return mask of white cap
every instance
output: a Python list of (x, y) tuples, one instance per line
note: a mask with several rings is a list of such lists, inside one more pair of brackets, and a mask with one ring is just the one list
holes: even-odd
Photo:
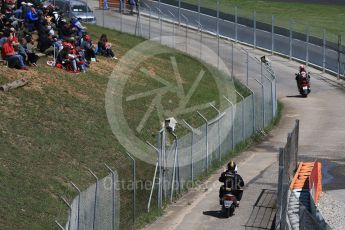
[(29, 2), (29, 3), (26, 4), (29, 6), (33, 6), (33, 4)]
[(26, 5), (28, 3), (24, 2), (21, 2), (21, 5)]

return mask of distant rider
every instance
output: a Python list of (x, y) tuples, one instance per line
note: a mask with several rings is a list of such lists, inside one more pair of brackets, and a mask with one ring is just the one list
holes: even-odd
[(296, 80), (298, 89), (300, 88), (301, 78), (303, 77), (307, 77), (308, 82), (310, 81), (310, 77), (308, 73), (307, 73), (304, 65), (300, 65), (299, 69), (299, 73), (295, 74), (296, 75), (295, 80)]
[[(220, 188), (219, 192), (220, 204), (222, 204), (222, 199), (225, 191), (231, 191), (231, 192), (235, 197), (236, 195), (237, 202), (236, 206), (239, 206), (239, 201), (240, 201), (242, 197), (243, 191), (241, 188), (244, 186), (244, 182), (242, 178), (238, 173), (237, 175), (237, 166), (235, 162), (234, 161), (230, 161), (227, 165), (227, 170), (221, 174), (220, 178), (219, 176), (219, 181), (223, 183), (224, 183)], [(232, 178), (230, 181), (225, 179)]]

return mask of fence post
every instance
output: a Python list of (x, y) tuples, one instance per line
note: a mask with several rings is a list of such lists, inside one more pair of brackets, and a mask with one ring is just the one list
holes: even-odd
[(246, 51), (246, 60), (247, 58), (246, 63), (246, 86), (250, 85), (249, 84), (249, 53), (250, 52)]
[(104, 15), (105, 16), (104, 12), (105, 10), (103, 5), (102, 18), (102, 24), (103, 28), (105, 25), (104, 21), (105, 23), (104, 19)]
[(253, 135), (255, 132), (255, 125), (256, 127), (255, 120), (256, 116), (255, 107), (255, 100), (254, 102), (255, 98), (255, 94), (253, 90), (247, 86), (247, 88), (251, 91), (252, 95), (252, 107), (253, 123)]
[(208, 149), (208, 121), (198, 110), (197, 113), (205, 122), (206, 124), (206, 171), (208, 171), (208, 154), (209, 156)]
[(238, 42), (238, 9), (236, 5), (235, 8), (235, 41)]
[(219, 32), (219, 0), (217, 0), (217, 69), (219, 69), (219, 60), (220, 50), (220, 46), (219, 41), (220, 43)]
[(191, 177), (192, 185), (193, 187), (194, 179), (194, 169), (193, 154), (193, 150), (194, 134), (194, 128), (183, 119), (183, 121), (190, 130), (191, 132)]
[(324, 28), (323, 33), (323, 73), (325, 73), (326, 59), (326, 31)]
[(172, 48), (175, 48), (175, 20), (176, 16), (169, 10), (168, 11), (169, 13), (172, 17)]
[(104, 164), (109, 171), (111, 172), (112, 176), (112, 229), (115, 230), (115, 172), (106, 164)]
[[(221, 161), (221, 144), (220, 129), (220, 119), (222, 118), (218, 119), (217, 123), (218, 133), (218, 147), (219, 161)], [(221, 112), (211, 103), (208, 104), (218, 113), (218, 116), (222, 115), (221, 114)]]
[(236, 90), (235, 89), (236, 94), (237, 94), (241, 97), (242, 101), (242, 141), (245, 140), (245, 123), (244, 108), (244, 99), (245, 99), (243, 95), (242, 95)]
[[(153, 145), (150, 142), (146, 141), (146, 143), (154, 149), (157, 153), (157, 168), (155, 172), (154, 178), (154, 182), (152, 183), (155, 183), (156, 173), (157, 169), (158, 171), (158, 190), (157, 203), (159, 208), (161, 208), (162, 200), (162, 157), (160, 151)], [(159, 134), (161, 131), (160, 129)], [(153, 186), (154, 188), (154, 185)]]
[(232, 49), (231, 50), (231, 79), (233, 79), (234, 73), (234, 45), (232, 41), (231, 45)]
[(65, 230), (65, 229), (56, 219), (55, 222), (61, 230)]
[(275, 17), (276, 16), (272, 15), (272, 20), (271, 25), (272, 23), (271, 34), (271, 38), (272, 42), (271, 51), (272, 55), (274, 52), (274, 35), (275, 31), (274, 33), (275, 21)]
[(95, 229), (96, 212), (97, 202), (98, 185), (98, 180), (99, 180), (95, 173), (90, 170), (92, 169), (88, 169), (88, 170), (91, 174), (96, 180), (95, 189), (94, 204), (94, 211), (93, 209), (94, 213), (92, 222), (93, 224), (93, 230)]
[(132, 208), (133, 206), (133, 224), (135, 223), (136, 215), (136, 163), (135, 158), (131, 156), (132, 155), (127, 152), (125, 152), (129, 158), (133, 161), (133, 165), (131, 166), (133, 166), (132, 170), (134, 171), (132, 171), (133, 177), (132, 176), (133, 183), (132, 181), (133, 185), (133, 195), (132, 200), (133, 204)]
[(150, 193), (149, 199), (147, 207), (147, 212), (151, 211), (150, 210), (150, 206), (153, 193), (155, 183), (157, 171), (158, 165), (158, 159), (155, 166), (154, 176), (152, 182), (152, 187)]
[(279, 166), (278, 173), (279, 171), (278, 177), (278, 181), (277, 200), (277, 207), (275, 229), (278, 229), (285, 230), (281, 228), (281, 226), (278, 227), (279, 224), (280, 226), (282, 219), (282, 214), (283, 196), (283, 182), (284, 164), (284, 150), (283, 148), (279, 148)]
[(341, 42), (341, 35), (338, 35), (338, 70), (337, 77), (338, 81), (340, 79), (341, 63), (341, 52), (342, 48), (341, 45), (342, 47)]
[(172, 133), (174, 137), (175, 141), (175, 154), (174, 159), (173, 172), (172, 179), (171, 190), (171, 194), (170, 198), (171, 202), (172, 202), (174, 190), (174, 184), (176, 176), (176, 169), (177, 163), (178, 147), (178, 141), (177, 136), (173, 133)]
[(254, 9), (253, 14), (253, 29), (254, 37), (253, 40), (254, 38), (253, 45), (255, 50), (256, 46), (256, 12)]
[(293, 59), (292, 58), (292, 40), (293, 42), (292, 37), (292, 22), (290, 18), (289, 21), (289, 60)]
[(179, 27), (181, 24), (181, 0), (178, 0), (178, 13)]
[(309, 64), (309, 27), (307, 24), (306, 29), (306, 66), (310, 65)]
[(201, 23), (200, 20), (200, 10), (201, 0), (198, 0), (198, 19), (199, 23)]
[(202, 60), (202, 26), (196, 19), (195, 21), (198, 25), (198, 32), (200, 32), (200, 36), (199, 47), (199, 59)]
[(232, 135), (232, 150), (233, 150), (235, 146), (234, 141), (234, 105), (228, 98), (223, 95), (223, 98), (230, 103), (232, 107), (231, 119), (232, 125), (231, 124), (232, 129), (231, 127), (232, 131), (231, 129)]
[(77, 206), (78, 211), (77, 218), (77, 229), (79, 230), (80, 220), (80, 202), (81, 192), (79, 188), (71, 181), (72, 182), (70, 182), (72, 186), (76, 189), (79, 194), (78, 197), (78, 208)]
[(261, 85), (262, 89), (262, 102), (263, 118), (263, 130), (265, 127), (265, 98), (264, 87), (263, 83), (254, 78), (254, 79), (257, 83)]
[[(71, 206), (64, 197), (60, 196), (60, 197), (63, 201), (68, 207), (70, 212), (69, 217), (70, 220), (71, 220), (72, 216), (71, 218), (72, 211), (72, 207)], [(72, 221), (69, 221), (68, 229), (70, 229), (71, 225), (71, 222)]]
[(187, 53), (188, 49), (188, 32), (189, 20), (185, 15), (181, 13), (181, 16), (185, 19), (186, 23), (186, 29), (185, 33), (186, 41), (186, 48), (185, 52)]

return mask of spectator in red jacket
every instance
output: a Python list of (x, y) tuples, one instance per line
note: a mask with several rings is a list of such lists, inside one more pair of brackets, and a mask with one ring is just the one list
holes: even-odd
[(25, 70), (29, 70), (28, 69), (25, 65), (23, 59), (23, 57), (16, 52), (15, 51), (13, 45), (13, 38), (11, 35), (7, 40), (2, 47), (2, 57), (8, 62), (8, 66), (11, 68), (17, 68)]

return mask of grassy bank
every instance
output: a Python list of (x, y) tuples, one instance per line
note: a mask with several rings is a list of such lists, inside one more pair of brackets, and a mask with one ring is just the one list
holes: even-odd
[[(69, 182), (73, 181), (83, 190), (95, 181), (86, 169), (92, 169), (101, 178), (109, 173), (104, 166), (104, 162), (118, 171), (120, 180), (129, 180), (131, 173), (131, 162), (124, 154), (125, 150), (114, 136), (109, 125), (105, 108), (105, 94), (109, 78), (117, 61), (101, 58), (98, 63), (93, 63), (86, 74), (73, 74), (47, 66), (44, 58), (39, 61), (39, 67), (33, 68), (26, 72), (0, 67), (0, 85), (24, 76), (30, 77), (31, 82), (28, 86), (5, 93), (0, 92), (0, 182), (0, 229), (56, 229), (55, 219), (64, 224), (69, 210), (59, 197), (64, 195), (70, 202), (77, 194)], [(182, 84), (186, 94), (191, 87), (201, 69), (206, 71), (190, 101), (189, 106), (208, 103), (213, 100), (218, 107), (223, 94), (219, 95), (219, 89), (213, 75), (203, 63), (166, 47), (161, 47), (167, 52), (148, 59), (136, 67), (132, 76), (125, 86), (125, 97), (162, 86), (139, 70), (146, 69), (167, 81), (176, 81), (170, 57), (175, 57), (182, 80)], [(98, 39), (101, 33), (106, 33), (113, 44), (113, 49), (120, 58), (130, 49), (145, 40), (135, 37), (90, 25), (88, 29), (93, 39)], [(135, 130), (152, 102), (152, 96), (124, 103), (127, 123)], [(155, 133), (161, 125), (157, 113), (153, 113), (137, 135), (143, 140), (149, 140), (155, 144)], [(121, 227), (126, 230), (133, 216), (125, 207), (130, 205), (131, 193), (127, 191), (121, 191)], [(144, 181), (152, 179), (153, 166), (137, 161), (137, 178)], [(138, 214), (145, 212), (149, 191), (141, 190), (138, 196)], [(168, 111), (172, 104), (178, 103), (178, 99), (173, 95), (166, 95), (162, 104)], [(177, 117), (180, 119), (186, 119), (196, 126), (202, 121), (189, 112)], [(209, 119), (217, 114), (212, 108), (199, 109)], [(223, 74), (218, 72), (216, 77), (220, 78), (223, 86), (231, 84)], [(249, 93), (238, 84), (236, 85), (243, 95)]]
[[(229, 13), (234, 14), (234, 7), (238, 6), (238, 14), (240, 17), (253, 18), (253, 11), (256, 10), (256, 20), (271, 24), (271, 15), (275, 15), (276, 19), (276, 25), (286, 28), (289, 28), (289, 19), (293, 21), (292, 27), (294, 31), (305, 33), (307, 24), (308, 25), (311, 36), (323, 37), (323, 29), (326, 29), (327, 33), (327, 39), (333, 42), (337, 42), (337, 35), (340, 34), (345, 35), (345, 24), (344, 17), (345, 5), (317, 4), (294, 2), (288, 2), (268, 0), (220, 0), (220, 10)], [(212, 0), (201, 0), (201, 6), (206, 8), (217, 9), (217, 2)], [(198, 0), (182, 0), (182, 1), (196, 5), (198, 4)]]

